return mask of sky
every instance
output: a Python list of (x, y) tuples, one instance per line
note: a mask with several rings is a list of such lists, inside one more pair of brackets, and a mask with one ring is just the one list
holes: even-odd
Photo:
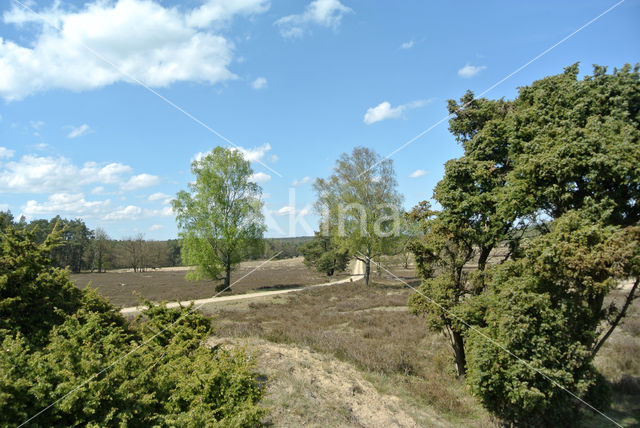
[(60, 217), (83, 219), (90, 228), (101, 227), (115, 240), (141, 233), (148, 239), (174, 239), (178, 233), (169, 201), (192, 180), (190, 162), (218, 145), (239, 149), (252, 164), (255, 181), (262, 185), (267, 237), (311, 235), (318, 226), (313, 179), (330, 175), (339, 155), (362, 145), (373, 149), (381, 156), (391, 156), (406, 209), (430, 198), (446, 161), (463, 153), (447, 129), (447, 99), (459, 99), (467, 89), (489, 98), (515, 98), (518, 88), (580, 61), (582, 75), (591, 73), (592, 63), (614, 67), (640, 62), (640, 1), (524, 2), (500, 1), (432, 1), (375, 2), (364, 0), (271, 1), (265, 0), (191, 0), (179, 2), (150, 0), (26, 1), (0, 2), (0, 209), (28, 219)]

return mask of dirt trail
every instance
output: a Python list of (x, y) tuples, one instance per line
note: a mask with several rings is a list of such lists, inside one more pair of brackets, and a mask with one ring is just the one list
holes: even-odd
[[(212, 303), (248, 299), (296, 292), (312, 288), (328, 286), (355, 281), (362, 278), (364, 270), (364, 264), (360, 261), (356, 259), (352, 272), (352, 276), (341, 280), (312, 285), (298, 288), (242, 294), (238, 295), (206, 298), (204, 299), (190, 300), (178, 302), (171, 302), (167, 304), (167, 308), (173, 308), (181, 306), (189, 306), (192, 302), (195, 306)], [(148, 308), (145, 306), (124, 307), (119, 311), (124, 315), (134, 315)]]
[[(351, 365), (328, 356), (301, 348), (269, 342), (259, 339), (224, 339), (212, 337), (208, 344), (247, 345), (249, 351), (256, 355), (259, 371), (267, 375), (266, 393), (263, 404), (271, 409), (268, 422), (276, 426), (318, 426), (381, 427), (415, 427), (419, 426), (403, 408), (403, 404), (398, 397), (382, 394)], [(421, 408), (419, 417), (423, 423), (426, 419), (429, 426), (448, 426), (435, 415), (425, 413)]]

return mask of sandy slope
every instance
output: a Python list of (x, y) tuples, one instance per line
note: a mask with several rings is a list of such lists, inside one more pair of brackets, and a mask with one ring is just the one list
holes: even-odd
[[(267, 421), (276, 426), (304, 426), (315, 427), (336, 426), (359, 427), (415, 427), (419, 426), (405, 409), (403, 404), (398, 397), (382, 394), (351, 365), (326, 355), (293, 346), (278, 344), (258, 339), (224, 339), (213, 337), (208, 341), (210, 345), (220, 344), (245, 345), (257, 358), (258, 370), (267, 376), (266, 392), (263, 404), (271, 409)], [(440, 418), (419, 409), (421, 422), (428, 421), (429, 426), (447, 426)]]

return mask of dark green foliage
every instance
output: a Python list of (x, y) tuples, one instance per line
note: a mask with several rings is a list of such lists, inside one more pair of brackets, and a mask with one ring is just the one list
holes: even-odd
[[(412, 244), (420, 272), (425, 279), (420, 291), (428, 297), (413, 295), (410, 302), (414, 312), (425, 316), (429, 326), (462, 335), (454, 348), (458, 365), (462, 356), (467, 357), (468, 385), (495, 415), (515, 425), (577, 425), (579, 401), (559, 388), (558, 384), (597, 407), (607, 408), (607, 387), (592, 366), (593, 357), (624, 315), (638, 288), (640, 239), (640, 125), (640, 68), (627, 65), (609, 75), (604, 67), (595, 66), (593, 75), (578, 81), (578, 68), (575, 64), (559, 75), (547, 77), (521, 89), (515, 101), (475, 99), (469, 91), (459, 102), (449, 101), (450, 129), (464, 149), (464, 156), (446, 163), (444, 176), (433, 193), (442, 208), (437, 214), (424, 205), (414, 210), (416, 220), (422, 225), (423, 236)], [(621, 307), (604, 307), (604, 298), (619, 280), (631, 277), (637, 281)], [(510, 249), (499, 268), (487, 268), (488, 255), (500, 244)], [(477, 261), (478, 273), (464, 276), (462, 266)], [(527, 363), (520, 362), (495, 343), (500, 344)], [(464, 319), (472, 328), (457, 320)]]
[(26, 230), (15, 230), (10, 226), (1, 236), (0, 251), (0, 331), (20, 332), (31, 344), (38, 345), (45, 341), (52, 327), (63, 322), (65, 318), (81, 307), (81, 291), (68, 281), (66, 272), (51, 268), (52, 263), (49, 256), (59, 234), (58, 230), (40, 246), (34, 242), (34, 233)]
[(549, 380), (506, 353), (494, 343), (488, 342), (482, 334), (488, 336), (566, 389), (600, 409), (607, 409), (608, 390), (591, 364), (599, 335), (597, 329), (616, 309), (603, 307), (604, 296), (614, 288), (615, 281), (639, 274), (640, 250), (640, 227), (596, 226), (578, 212), (571, 211), (555, 221), (550, 233), (537, 237), (530, 242), (523, 258), (506, 263), (495, 270), (490, 291), (468, 306), (467, 319), (481, 318), (482, 322), (467, 333), (468, 383), (488, 408), (510, 422), (544, 426), (552, 423), (575, 424), (580, 403)]
[(347, 267), (350, 257), (348, 251), (341, 248), (331, 240), (330, 236), (324, 236), (320, 233), (316, 233), (316, 237), (301, 248), (305, 264), (319, 272), (325, 273), (330, 277), (336, 272), (344, 271)]
[(47, 255), (51, 239), (44, 245), (33, 244), (31, 233), (9, 229), (2, 239), (3, 252), (0, 266), (2, 322), (0, 329), (0, 426), (14, 426), (24, 422), (49, 405), (56, 403), (30, 422), (37, 426), (256, 426), (265, 411), (256, 405), (262, 395), (257, 383), (253, 360), (242, 350), (211, 349), (202, 345), (210, 333), (210, 321), (187, 308), (169, 310), (162, 306), (151, 308), (131, 325), (105, 300), (89, 289), (79, 291), (70, 283), (67, 272), (52, 267)]

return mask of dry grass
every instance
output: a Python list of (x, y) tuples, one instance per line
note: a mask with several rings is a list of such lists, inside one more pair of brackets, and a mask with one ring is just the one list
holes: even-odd
[[(399, 397), (415, 409), (428, 406), (452, 422), (465, 425), (486, 426), (490, 424), (488, 416), (468, 393), (462, 381), (455, 378), (450, 352), (443, 336), (428, 332), (420, 319), (408, 313), (406, 305), (410, 290), (381, 276), (376, 284), (366, 287), (360, 282), (310, 290), (278, 299), (281, 304), (274, 305), (269, 301), (251, 303), (245, 308), (218, 306), (216, 310), (207, 308), (208, 314), (215, 314), (217, 334), (224, 337), (257, 337), (273, 342), (305, 347), (353, 364), (383, 393)], [(410, 272), (398, 272), (406, 277)]]
[[(189, 281), (185, 279), (186, 270), (163, 270), (140, 272), (136, 273), (126, 270), (112, 271), (105, 273), (91, 273), (75, 274), (70, 277), (77, 287), (83, 288), (89, 284), (118, 307), (135, 306), (142, 299), (148, 299), (155, 302), (184, 300), (206, 298), (214, 295), (216, 282), (210, 281)], [(330, 277), (314, 272), (304, 265), (301, 258), (270, 261), (254, 271), (263, 261), (254, 261), (241, 263), (237, 270), (232, 273), (232, 282), (238, 281), (226, 295), (246, 293), (252, 291), (265, 291), (303, 286), (321, 283), (346, 277), (349, 274), (343, 273)]]
[[(640, 357), (640, 303), (637, 299), (630, 307), (625, 318), (601, 349), (595, 359), (595, 364), (598, 369), (607, 379), (610, 383), (612, 391), (612, 409), (606, 413), (624, 426), (640, 426)], [(604, 304), (608, 305), (614, 299), (619, 307), (626, 295), (621, 291), (614, 291)], [(609, 426), (602, 418), (594, 417), (587, 421), (586, 426), (592, 427)]]

